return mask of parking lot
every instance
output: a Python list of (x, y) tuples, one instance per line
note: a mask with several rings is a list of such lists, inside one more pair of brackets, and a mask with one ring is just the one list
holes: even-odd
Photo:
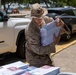
[[(65, 41), (61, 41), (57, 44), (59, 45), (56, 45), (56, 53), (51, 55), (53, 56), (51, 57), (53, 57), (60, 52), (67, 49), (68, 48), (72, 45), (76, 43), (76, 34), (74, 34), (70, 41), (64, 42)], [(10, 63), (17, 61), (21, 61), (26, 62), (26, 60), (24, 59), (19, 58), (16, 54), (12, 53), (7, 55), (6, 54), (5, 58), (1, 59), (0, 62), (0, 66)], [(9, 58), (9, 59), (8, 60), (8, 58)]]
[[(67, 41), (63, 42), (65, 41), (59, 42), (59, 43), (56, 47), (56, 53), (55, 54), (63, 50), (76, 43), (76, 34), (73, 34), (73, 38), (72, 36), (71, 40)], [(53, 53), (53, 55), (54, 55), (54, 54)]]
[[(70, 65), (66, 66), (69, 62), (67, 59), (68, 63), (65, 61), (66, 64), (64, 65), (64, 63), (63, 64), (58, 64), (62, 62), (57, 62), (57, 58), (58, 58), (58, 61), (63, 61), (61, 60), (62, 58), (64, 58), (65, 55), (64, 56), (63, 55), (61, 59), (59, 58), (59, 56), (61, 57), (59, 54), (59, 53), (62, 55), (64, 50), (66, 51), (68, 47), (70, 49), (70, 46), (76, 43), (76, 34), (73, 35), (73, 34), (71, 40), (69, 41), (64, 42), (64, 41), (61, 41), (58, 43), (58, 45), (56, 45), (56, 53), (52, 54), (53, 57), (54, 57), (54, 61), (58, 63), (55, 63), (57, 67), (58, 66), (61, 67), (62, 70), (61, 71), (70, 71), (70, 72), (76, 72), (76, 70), (74, 69), (73, 70), (71, 69), (71, 67), (69, 67), (70, 69), (67, 68), (67, 67), (70, 66)], [(0, 60), (0, 66), (5, 65), (5, 64), (8, 64), (16, 61), (21, 61), (25, 63), (26, 62), (25, 59), (22, 59), (16, 56), (16, 54), (13, 53), (13, 54), (12, 53), (5, 56), (6, 57)], [(20, 15), (22, 14), (22, 15), (30, 14), (30, 11), (20, 11)], [(19, 14), (14, 14), (14, 15), (19, 15)], [(60, 52), (62, 52), (61, 54)], [(67, 58), (67, 56), (65, 58)], [(66, 66), (66, 69), (65, 66)], [(29, 13), (28, 12), (29, 12)], [(13, 14), (12, 14), (13, 15)], [(71, 49), (72, 49), (72, 48)], [(65, 53), (66, 54), (66, 53)], [(9, 59), (8, 59), (9, 58)], [(72, 61), (73, 62), (73, 61)], [(75, 62), (74, 62), (75, 63)], [(71, 65), (72, 66), (72, 65)], [(72, 71), (71, 70), (72, 70)]]
[(66, 48), (60, 52), (56, 54), (55, 55), (53, 58), (53, 59), (55, 66), (59, 66), (62, 73), (63, 72), (72, 72), (76, 73), (76, 50), (75, 46), (76, 48), (76, 43), (74, 43), (74, 44), (70, 46), (67, 48)]
[(30, 14), (30, 9), (26, 10), (19, 10), (19, 13), (7, 14), (10, 16), (17, 16), (22, 15), (22, 16)]

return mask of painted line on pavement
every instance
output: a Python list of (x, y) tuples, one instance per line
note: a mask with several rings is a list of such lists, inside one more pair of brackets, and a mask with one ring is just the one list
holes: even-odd
[(72, 45), (76, 43), (76, 40), (73, 39), (69, 41), (69, 42), (61, 44), (62, 45), (56, 45), (56, 53), (52, 53), (51, 56), (53, 56), (58, 53)]

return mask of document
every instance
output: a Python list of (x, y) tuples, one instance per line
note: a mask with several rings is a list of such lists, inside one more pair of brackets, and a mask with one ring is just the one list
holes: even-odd
[(20, 61), (18, 61), (13, 63), (12, 63), (4, 65), (5, 66), (1, 66), (0, 73), (0, 75), (22, 75), (20, 73), (26, 72), (25, 71), (27, 67), (28, 69), (29, 65), (27, 62), (26, 64)]
[(56, 38), (58, 36), (61, 26), (56, 27), (58, 26), (55, 25), (55, 23), (57, 20), (57, 19), (53, 21), (44, 26), (40, 29), (41, 37), (41, 44), (44, 46), (51, 44), (54, 40), (53, 38), (55, 33)]
[(58, 67), (49, 67), (44, 65), (43, 67), (40, 67), (29, 72), (32, 73), (29, 75), (56, 75), (60, 73), (60, 68)]

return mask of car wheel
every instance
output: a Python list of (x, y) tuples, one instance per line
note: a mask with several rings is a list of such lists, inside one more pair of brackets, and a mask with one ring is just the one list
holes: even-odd
[(25, 55), (26, 54), (25, 49), (25, 38), (26, 37), (22, 36), (19, 41), (18, 43), (17, 50), (16, 52), (18, 56), (22, 58), (26, 58)]
[(61, 40), (68, 41), (69, 41), (71, 37), (71, 31), (67, 31), (69, 32), (67, 34), (63, 34), (61, 38), (63, 39)]

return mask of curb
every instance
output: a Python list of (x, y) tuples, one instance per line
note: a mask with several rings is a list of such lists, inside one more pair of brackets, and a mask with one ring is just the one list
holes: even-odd
[(74, 41), (71, 41), (64, 45), (61, 45), (61, 48), (58, 48), (58, 44), (56, 47), (56, 53), (52, 53), (51, 55), (52, 57), (58, 53), (62, 51), (70, 46), (74, 44), (76, 44), (76, 40), (72, 40)]

